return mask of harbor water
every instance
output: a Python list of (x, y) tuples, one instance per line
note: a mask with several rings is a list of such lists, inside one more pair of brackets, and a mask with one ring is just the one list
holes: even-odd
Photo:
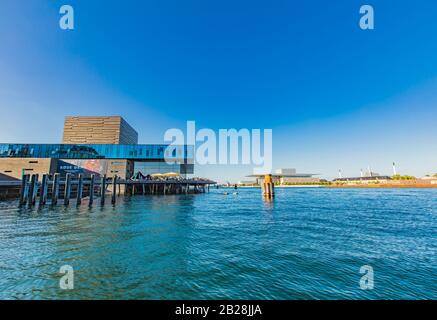
[[(437, 189), (357, 189), (292, 188), (276, 190), (276, 198), (271, 201), (264, 200), (259, 189), (239, 189), (235, 195), (233, 190), (214, 189), (208, 194), (118, 197), (116, 206), (111, 205), (88, 207), (85, 200), (80, 207), (66, 207), (18, 208), (17, 202), (0, 202), (0, 299), (430, 299), (437, 299)], [(59, 285), (62, 275), (59, 269), (66, 264), (74, 269), (74, 290), (62, 290)], [(373, 287), (363, 290), (360, 286), (361, 266), (370, 266), (373, 271)]]

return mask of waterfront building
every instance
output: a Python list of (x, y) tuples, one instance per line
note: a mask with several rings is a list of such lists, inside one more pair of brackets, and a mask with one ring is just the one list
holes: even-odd
[(256, 180), (242, 180), (238, 182), (238, 185), (243, 186), (249, 186), (256, 185), (258, 184)]
[[(298, 173), (296, 169), (292, 168), (286, 169), (279, 169), (275, 171), (272, 175), (273, 182), (276, 184), (283, 185), (291, 184), (320, 183), (322, 179), (315, 177), (319, 174), (305, 173)], [(256, 177), (256, 184), (262, 184), (264, 179), (265, 175), (251, 175), (248, 177)]]
[(387, 183), (392, 181), (392, 178), (388, 176), (374, 175), (371, 176), (353, 177), (338, 178), (333, 180), (333, 182), (339, 183), (356, 184), (361, 184), (382, 183)]
[[(64, 125), (63, 144), (0, 144), (0, 174), (9, 177), (19, 179), (25, 174), (51, 174), (58, 173), (62, 175), (69, 173), (75, 175), (82, 174), (86, 177), (92, 174), (111, 177), (116, 175), (123, 179), (128, 179), (140, 171), (144, 175), (159, 173), (175, 173), (183, 176), (194, 173), (193, 150), (191, 146), (178, 146), (168, 155), (167, 145), (138, 145), (138, 133), (120, 116), (114, 117), (66, 117)], [(167, 163), (170, 158), (171, 164)]]

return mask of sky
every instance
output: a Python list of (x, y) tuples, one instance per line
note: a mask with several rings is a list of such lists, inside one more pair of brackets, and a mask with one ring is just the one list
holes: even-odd
[[(397, 163), (399, 173), (420, 176), (437, 173), (437, 152), (435, 145), (437, 134), (437, 2), (425, 0), (414, 1), (400, 0), (367, 1), (343, 0), (268, 1), (142, 0), (108, 1), (88, 0), (0, 0), (0, 143), (59, 143), (62, 137), (63, 118), (68, 115), (121, 115), (138, 131), (140, 143), (163, 143), (165, 130), (172, 128), (185, 128), (187, 120), (195, 120), (197, 128), (226, 129), (273, 129), (273, 168), (296, 168), (300, 172), (319, 173), (322, 178), (335, 178), (339, 169), (347, 176), (359, 176), (360, 170), (369, 167), (380, 174), (391, 174), (392, 161)], [(196, 166), (196, 174), (218, 180), (235, 182), (252, 173), (252, 166)], [(364, 31), (359, 28), (360, 6), (371, 3), (375, 11), (375, 29)], [(75, 15), (75, 30), (59, 29), (59, 8), (65, 4), (72, 5)]]

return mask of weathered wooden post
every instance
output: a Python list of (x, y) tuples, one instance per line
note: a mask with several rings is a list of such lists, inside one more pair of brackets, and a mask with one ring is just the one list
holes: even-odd
[(33, 174), (31, 178), (30, 188), (29, 193), (29, 197), (28, 202), (29, 206), (31, 206), (35, 205), (37, 193), (38, 191), (38, 181), (39, 175), (37, 174)]
[(78, 206), (81, 205), (82, 200), (83, 188), (83, 178), (82, 174), (79, 174), (78, 180), (77, 193), (77, 204)]
[(71, 175), (72, 174), (68, 173), (66, 175), (65, 187), (64, 194), (64, 204), (65, 206), (69, 205), (70, 198), (71, 194)]
[(116, 202), (117, 186), (117, 175), (115, 175), (113, 176), (112, 187), (112, 204), (114, 205)]
[(56, 205), (58, 201), (59, 195), (59, 184), (60, 176), (57, 172), (54, 176), (52, 187), (52, 202), (51, 200), (52, 205)]
[(31, 206), (32, 200), (33, 191), (35, 182), (35, 178), (33, 173), (30, 177), (29, 187), (28, 194), (27, 204), (30, 206)]
[(95, 175), (93, 175), (95, 174), (91, 175), (89, 194), (89, 206), (91, 207), (93, 203), (94, 197), (94, 191), (95, 179)]
[(47, 191), (48, 179), (48, 175), (44, 174), (42, 177), (41, 187), (40, 194), (40, 202), (39, 200), (40, 205), (45, 205), (47, 200)]
[(106, 176), (105, 174), (102, 178), (101, 183), (101, 205), (104, 205), (105, 203), (106, 186)]
[(64, 187), (64, 203), (65, 205), (69, 205), (71, 194), (71, 174), (67, 173), (65, 178)]
[(27, 201), (28, 194), (29, 188), (28, 183), (29, 179), (29, 175), (23, 175), (22, 178), (22, 182), (20, 196), (20, 205), (25, 205)]
[(265, 175), (263, 183), (263, 189), (262, 187), (263, 193), (263, 195), (266, 197), (274, 197), (274, 185), (272, 175)]
[(49, 183), (51, 175), (49, 174), (46, 175), (46, 180), (43, 187), (44, 187), (44, 196), (45, 194), (43, 201), (44, 206), (47, 202), (48, 197), (48, 193)]

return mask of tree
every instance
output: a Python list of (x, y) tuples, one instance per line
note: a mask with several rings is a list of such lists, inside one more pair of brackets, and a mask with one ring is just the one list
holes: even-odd
[(402, 176), (398, 174), (399, 175), (396, 175), (392, 176), (392, 179), (395, 180), (416, 180), (417, 178), (413, 176), (410, 176), (406, 175)]

